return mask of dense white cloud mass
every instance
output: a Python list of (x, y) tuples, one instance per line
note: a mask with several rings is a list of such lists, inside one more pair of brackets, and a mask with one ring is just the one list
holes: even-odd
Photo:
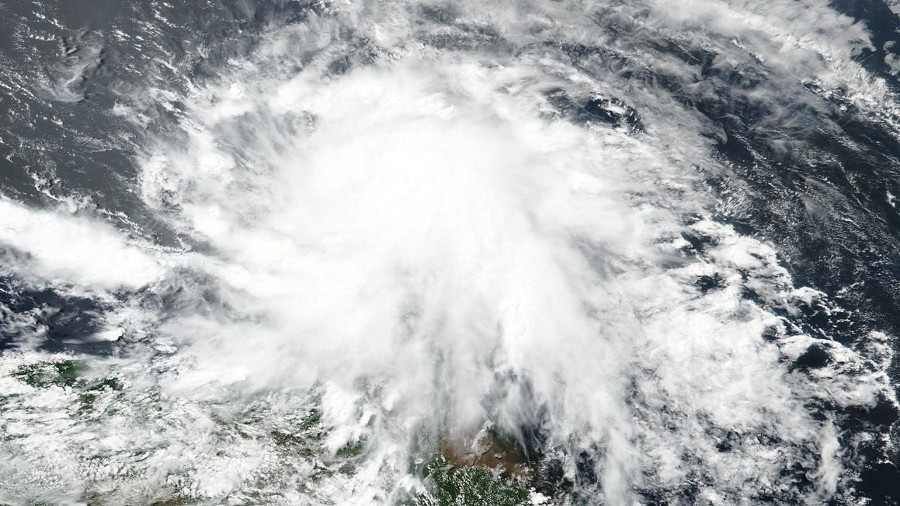
[[(872, 334), (867, 354), (808, 334), (790, 318), (824, 294), (796, 286), (771, 246), (716, 220), (717, 195), (703, 184), (709, 174), (729, 177), (729, 167), (711, 154), (721, 129), (640, 77), (658, 74), (688, 81), (697, 69), (667, 52), (647, 52), (647, 39), (698, 40), (720, 67), (751, 73), (766, 85), (731, 92), (770, 111), (758, 128), (773, 128), (772, 146), (799, 141), (784, 133), (813, 128), (790, 109), (803, 104), (813, 117), (829, 107), (803, 83), (890, 119), (893, 98), (884, 83), (866, 73), (851, 57), (870, 44), (866, 30), (830, 9), (825, 1), (465, 2), (331, 3), (303, 22), (267, 27), (256, 45), (215, 69), (215, 77), (123, 98), (110, 113), (144, 126), (157, 108), (174, 111), (178, 121), (139, 140), (137, 195), (194, 248), (177, 251), (142, 242), (96, 220), (0, 200), (0, 243), (9, 250), (5, 269), (28, 286), (57, 286), (106, 303), (98, 339), (125, 339), (132, 351), (116, 358), (85, 357), (87, 385), (115, 375), (118, 386), (84, 392), (71, 383), (41, 384), (40, 376), (70, 358), (24, 344), (0, 359), (1, 503), (41, 500), (75, 504), (106, 496), (109, 504), (148, 503), (175, 495), (205, 504), (390, 504), (422, 488), (410, 465), (421, 437), (467, 444), (486, 429), (533, 447), (535, 432), (545, 456), (556, 455), (575, 495), (606, 504), (630, 504), (685, 493), (712, 505), (773, 500), (812, 504), (851, 497), (857, 470), (845, 463), (857, 443), (882, 436), (865, 433), (842, 440), (831, 414), (818, 408), (868, 407), (894, 397), (884, 371), (891, 361), (887, 334)], [(37, 314), (20, 314), (2, 306), (5, 326), (36, 340), (45, 333)], [(831, 364), (808, 374), (789, 365), (817, 342), (833, 356)], [(351, 473), (335, 472), (334, 455), (358, 440), (365, 443)], [(322, 430), (312, 457), (297, 450), (312, 412)], [(565, 52), (592, 46), (600, 69), (574, 64)], [(702, 80), (688, 90), (698, 96), (720, 93)], [(620, 26), (630, 37), (613, 40), (608, 26)]]

